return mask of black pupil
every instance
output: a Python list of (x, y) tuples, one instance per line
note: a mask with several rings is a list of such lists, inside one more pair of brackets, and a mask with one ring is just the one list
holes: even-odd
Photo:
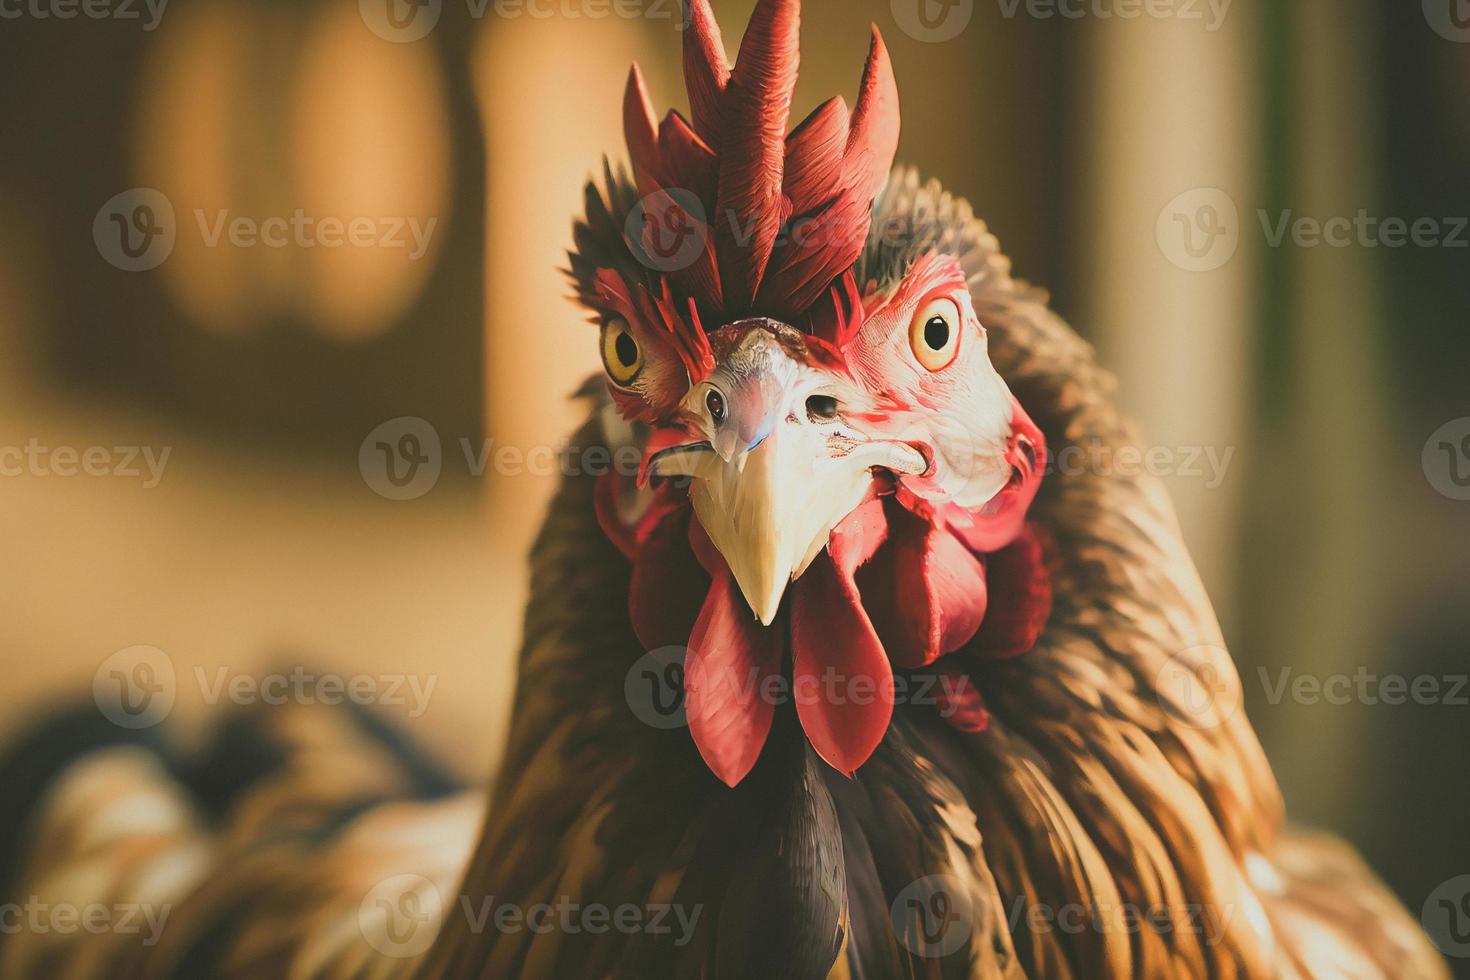
[(717, 391), (710, 391), (707, 396), (706, 403), (712, 419), (717, 425), (723, 422), (725, 415), (725, 403), (723, 398)]
[(620, 364), (625, 367), (632, 367), (638, 360), (638, 349), (636, 343), (627, 332), (620, 332), (614, 341), (615, 354)]
[(947, 321), (941, 316), (936, 315), (928, 320), (925, 325), (924, 338), (927, 345), (935, 351), (943, 350), (948, 345), (950, 334), (950, 327)]

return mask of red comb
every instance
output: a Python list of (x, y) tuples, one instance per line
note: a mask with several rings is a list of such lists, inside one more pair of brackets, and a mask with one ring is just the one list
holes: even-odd
[(850, 114), (842, 98), (830, 99), (786, 135), (798, 65), (799, 0), (758, 0), (733, 69), (725, 64), (721, 35), (707, 0), (688, 0), (683, 64), (693, 123), (672, 112), (659, 124), (637, 65), (630, 74), (624, 105), (624, 129), (640, 194), (696, 200), (706, 214), (688, 216), (711, 244), (686, 267), (667, 272), (675, 287), (718, 323), (757, 314), (799, 322), (857, 260), (869, 231), (872, 204), (891, 168), (899, 131), (897, 91), (888, 54), (875, 27), (855, 109)]

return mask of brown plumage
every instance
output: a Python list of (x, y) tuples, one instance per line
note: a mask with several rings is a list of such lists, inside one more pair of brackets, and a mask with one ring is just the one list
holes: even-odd
[[(683, 949), (658, 936), (476, 935), (451, 919), (426, 972), (460, 976), (744, 976), (775, 968), (784, 976), (1168, 976), (1444, 976), (1443, 962), (1414, 922), (1341, 844), (1283, 831), (1280, 792), (1238, 702), (1239, 682), (1161, 486), (1149, 476), (1050, 473), (1032, 515), (1051, 533), (1056, 606), (1038, 647), (1013, 661), (974, 664), (994, 719), (984, 734), (960, 734), (920, 710), (899, 711), (881, 749), (851, 782), (822, 769), (789, 728), (769, 745), (750, 782), (727, 790), (704, 769), (682, 730), (655, 731), (626, 710), (623, 680), (641, 654), (620, 603), (628, 568), (592, 520), (591, 479), (571, 478), (559, 494), (533, 555), (533, 587), (511, 742), (486, 831), (467, 872), (464, 892), (527, 904), (568, 896), (584, 904), (684, 902), (704, 905), (700, 930)], [(1115, 407), (1112, 381), (1084, 342), (1045, 307), (1045, 295), (1010, 277), (1009, 263), (967, 205), (900, 169), (879, 204), (874, 226), (904, 226), (908, 251), (937, 247), (962, 257), (997, 367), (1055, 447), (1136, 445), (1139, 435)], [(893, 900), (916, 880), (945, 875), (967, 893), (969, 935), (958, 951), (931, 960), (903, 946), (892, 925)], [(1203, 711), (1164, 686), (1185, 671), (1214, 699)], [(875, 243), (862, 260), (867, 273), (904, 258)], [(584, 443), (601, 438), (595, 424), (579, 434)], [(1141, 927), (1128, 918), (1136, 911), (1155, 916)]]
[[(214, 824), (143, 748), (102, 749), (67, 770), (31, 816), (19, 894), (157, 901), (176, 909), (158, 944), (142, 949), (135, 937), (33, 936), (7, 942), (0, 966), (9, 975), (100, 976), (749, 977), (1445, 977), (1444, 964), (1414, 921), (1342, 844), (1284, 830), (1280, 793), (1237, 699), (1240, 685), (1160, 484), (1150, 477), (1062, 470), (1048, 475), (1031, 514), (1047, 533), (1055, 604), (1040, 643), (1014, 660), (966, 662), (985, 692), (992, 723), (984, 733), (961, 733), (928, 711), (900, 706), (880, 747), (850, 781), (822, 764), (785, 708), (751, 776), (731, 789), (710, 774), (684, 728), (655, 729), (630, 710), (624, 682), (644, 655), (628, 621), (629, 563), (598, 528), (591, 475), (566, 479), (537, 542), (510, 742), (476, 845), (481, 806), (474, 796), (393, 804), (416, 796), (403, 761), (338, 716), (286, 712), (266, 722), (282, 759)], [(1054, 449), (1138, 444), (1091, 349), (1047, 308), (1043, 294), (1010, 277), (1008, 262), (966, 204), (900, 169), (881, 198), (873, 225), (908, 227), (908, 248), (935, 247), (961, 257), (996, 366)], [(618, 930), (498, 928), (476, 909), (678, 907), (688, 928)], [(594, 200), (594, 223), (578, 230), (584, 256), (617, 250), (599, 239), (599, 224), (619, 229), (637, 193), (620, 182)], [(375, 911), (424, 910), (440, 932), (426, 953)], [(859, 264), (872, 277), (905, 255), (874, 243)], [(374, 890), (403, 875), (427, 906)], [(605, 442), (600, 412), (576, 437), (580, 446)], [(1182, 696), (1181, 677), (1209, 695), (1203, 708)], [(141, 865), (174, 857), (169, 874), (139, 875)], [(118, 817), (133, 811), (156, 814), (151, 825)]]

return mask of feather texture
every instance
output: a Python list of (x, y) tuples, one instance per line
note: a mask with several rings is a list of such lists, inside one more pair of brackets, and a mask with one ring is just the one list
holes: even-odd
[[(597, 481), (588, 474), (565, 479), (532, 554), (533, 580), (509, 743), (489, 804), (420, 783), (417, 764), (363, 721), (338, 710), (281, 711), (243, 723), (192, 773), (159, 744), (97, 744), (50, 782), (13, 840), (27, 858), (12, 891), (44, 901), (149, 903), (174, 910), (157, 944), (113, 932), (7, 936), (0, 958), (4, 976), (437, 977), (864, 977), (1447, 977), (1444, 963), (1412, 918), (1341, 843), (1284, 829), (1280, 794), (1244, 713), (1183, 714), (1160, 683), (1166, 667), (1181, 665), (1236, 692), (1239, 683), (1161, 487), (1148, 475), (1065, 471), (1046, 481), (1031, 511), (1047, 546), (1054, 609), (1032, 651), (997, 659), (976, 640), (956, 654), (987, 699), (963, 708), (974, 724), (954, 725), (930, 709), (900, 703), (873, 754), (851, 780), (820, 761), (786, 705), (773, 712), (770, 736), (746, 779), (732, 789), (712, 775), (686, 730), (646, 725), (625, 700), (625, 681), (643, 654), (627, 609), (629, 559), (598, 527)], [(997, 367), (1052, 446), (1138, 444), (1091, 349), (1047, 309), (1041, 293), (1010, 277), (1008, 264), (968, 207), (907, 171), (895, 172), (879, 202), (880, 220), (899, 220), (962, 258)], [(490, 907), (671, 908), (670, 928), (508, 929), (470, 914)], [(437, 941), (426, 951), (406, 952), (387, 912), (409, 896), (438, 896)], [(616, 223), (637, 192), (615, 180), (585, 227), (590, 247), (604, 241), (591, 229)], [(878, 278), (914, 259), (889, 243), (871, 243), (859, 266)], [(224, 745), (269, 744), (257, 772)], [(222, 790), (197, 772), (250, 773)], [(374, 889), (402, 874), (418, 884), (385, 896)], [(576, 435), (578, 446), (605, 441), (596, 421)]]

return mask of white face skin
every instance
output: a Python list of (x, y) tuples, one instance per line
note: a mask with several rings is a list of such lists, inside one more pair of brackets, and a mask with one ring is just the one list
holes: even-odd
[(697, 420), (707, 444), (666, 453), (654, 465), (659, 476), (692, 476), (691, 499), (702, 526), (724, 557), (755, 615), (767, 626), (773, 621), (788, 583), (801, 575), (828, 541), (833, 527), (865, 501), (874, 480), (873, 469), (918, 476), (929, 468), (923, 454), (912, 446), (860, 428), (850, 416), (872, 410), (872, 400), (852, 380), (793, 358), (773, 331), (795, 331), (768, 321), (753, 325), (710, 377), (694, 386), (681, 403), (687, 415)]
[(1013, 470), (1006, 457), (1012, 414), (1011, 394), (989, 361), (985, 337), (956, 263), (941, 256), (917, 264), (903, 283), (874, 307), (836, 365), (810, 348), (800, 331), (772, 320), (754, 319), (731, 324), (714, 333), (717, 362), (709, 376), (689, 387), (667, 411), (676, 441), (653, 457), (649, 472), (658, 477), (691, 477), (690, 496), (701, 526), (725, 559), (749, 605), (762, 623), (773, 622), (788, 584), (801, 575), (829, 541), (833, 529), (867, 499), (877, 480), (900, 479), (912, 493), (933, 503), (979, 510), (1007, 485)]

